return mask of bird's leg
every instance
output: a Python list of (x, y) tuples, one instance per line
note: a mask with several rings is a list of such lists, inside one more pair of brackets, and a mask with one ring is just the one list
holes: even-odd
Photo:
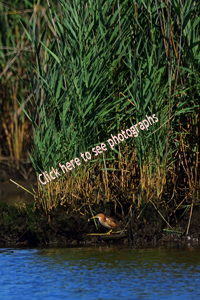
[(105, 234), (110, 235), (112, 233), (112, 229)]

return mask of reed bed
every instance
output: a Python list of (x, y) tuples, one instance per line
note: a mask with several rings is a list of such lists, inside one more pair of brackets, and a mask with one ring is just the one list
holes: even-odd
[(0, 113), (0, 163), (10, 168), (17, 169), (27, 181), (32, 168), (27, 169), (26, 164), (30, 165), (30, 159), (28, 153), (32, 141), (31, 137), (32, 133), (32, 125), (21, 109), (28, 106), (31, 111), (33, 111), (31, 107), (29, 107), (29, 100), (33, 96), (27, 84), (29, 82), (27, 58), (28, 59), (35, 63), (35, 54), (23, 28), (22, 24), (27, 24), (33, 21), (33, 19), (36, 9), (39, 16), (37, 24), (38, 28), (46, 26), (46, 20), (48, 20), (46, 13), (48, 9), (46, 2), (38, 2), (38, 6), (35, 6), (28, 1), (15, 1), (0, 2), (0, 22), (1, 26), (0, 31), (0, 81), (1, 85), (0, 96), (0, 104), (1, 108)]
[(31, 153), (31, 160), (38, 175), (45, 171), (50, 172), (52, 167), (58, 168), (59, 163), (65, 163), (85, 152), (102, 143), (106, 143), (111, 134), (115, 135), (154, 114), (158, 117), (158, 122), (149, 127), (149, 130), (140, 131), (137, 137), (131, 138), (100, 155), (83, 164), (70, 173), (45, 185), (38, 184), (38, 205), (48, 213), (59, 205), (65, 206), (68, 212), (77, 211), (84, 213), (97, 205), (111, 203), (124, 215), (128, 213), (132, 207), (138, 208), (151, 201), (155, 207), (163, 205), (169, 215), (183, 202), (192, 205), (199, 201), (199, 190), (200, 186), (199, 173), (199, 68), (200, 62), (199, 31), (200, 27), (198, 15), (200, 4), (193, 1), (170, 1), (160, 2), (151, 0), (146, 3), (142, 1), (68, 1), (60, 0), (57, 6), (53, 1), (48, 1), (45, 10), (45, 23), (40, 23), (42, 9), (39, 1), (34, 8), (34, 12), (28, 23), (22, 25), (31, 50), (35, 55), (35, 60), (27, 59), (29, 65), (27, 89), (30, 96), (24, 105), (22, 100), (18, 99), (21, 108), (32, 125), (34, 142)]

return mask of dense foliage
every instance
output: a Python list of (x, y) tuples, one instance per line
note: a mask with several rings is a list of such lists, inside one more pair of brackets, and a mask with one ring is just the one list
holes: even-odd
[[(147, 130), (140, 131), (139, 135), (117, 145), (113, 150), (109, 148), (104, 154), (97, 157), (93, 156), (89, 164), (84, 163), (70, 174), (84, 178), (86, 170), (90, 172), (90, 180), (93, 173), (96, 177), (101, 168), (103, 176), (99, 179), (104, 185), (106, 198), (109, 198), (114, 178), (118, 178), (115, 184), (123, 189), (131, 187), (139, 192), (138, 201), (145, 195), (147, 200), (156, 190), (158, 197), (162, 195), (165, 188), (173, 199), (175, 187), (188, 188), (190, 192), (195, 191), (197, 197), (199, 185), (199, 94), (200, 48), (199, 34), (200, 30), (199, 15), (200, 3), (192, 1), (147, 1), (103, 1), (81, 1), (60, 1), (57, 6), (47, 0), (49, 7), (44, 11), (49, 17), (41, 21), (41, 7), (37, 4), (28, 24), (21, 24), (36, 56), (36, 61), (26, 56), (29, 67), (28, 78), (24, 82), (31, 95), (29, 102), (30, 112), (25, 105), (25, 112), (33, 126), (33, 138), (34, 142), (31, 157), (35, 170), (39, 173), (48, 172), (76, 157), (80, 157), (80, 153), (91, 152), (92, 147), (108, 140), (111, 134), (115, 135), (154, 114), (159, 120)], [(74, 190), (73, 183), (70, 189)]]

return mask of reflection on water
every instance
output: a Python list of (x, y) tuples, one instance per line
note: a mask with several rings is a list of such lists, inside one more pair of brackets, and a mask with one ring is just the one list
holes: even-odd
[(0, 299), (86, 299), (119, 299), (122, 297), (128, 299), (200, 299), (200, 263), (199, 248), (171, 249), (156, 248), (154, 249), (126, 249), (101, 247), (93, 248), (78, 248), (56, 249), (41, 250), (33, 249), (0, 249)]

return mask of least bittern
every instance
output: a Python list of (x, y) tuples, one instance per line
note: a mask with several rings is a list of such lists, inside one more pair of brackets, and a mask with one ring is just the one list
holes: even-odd
[(112, 229), (108, 232), (106, 233), (109, 234), (113, 231), (114, 228), (115, 230), (119, 228), (119, 227), (115, 222), (113, 219), (113, 218), (103, 215), (105, 214), (100, 213), (95, 216), (90, 219), (98, 218), (99, 221), (101, 225), (108, 229)]

